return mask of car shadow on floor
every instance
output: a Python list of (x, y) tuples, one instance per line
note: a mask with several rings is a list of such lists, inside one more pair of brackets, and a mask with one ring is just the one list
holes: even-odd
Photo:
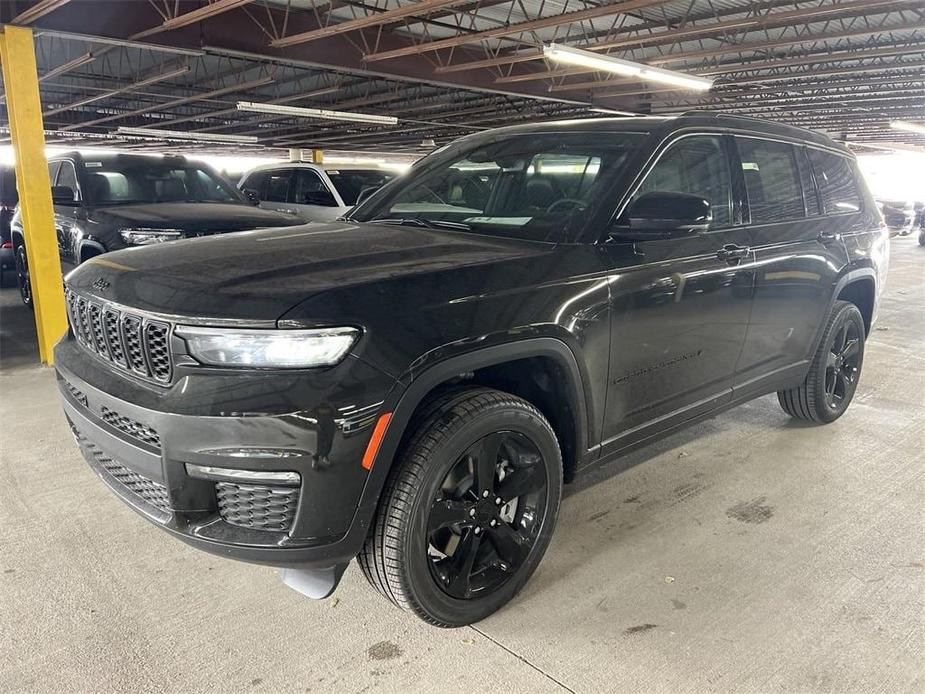
[(18, 290), (15, 286), (10, 287), (8, 279), (4, 277), (4, 286), (0, 291), (0, 371), (39, 365), (38, 346), (33, 311), (22, 303)]

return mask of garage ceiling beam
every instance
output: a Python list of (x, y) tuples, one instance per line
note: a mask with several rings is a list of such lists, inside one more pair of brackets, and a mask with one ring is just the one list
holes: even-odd
[[(586, 50), (601, 51), (624, 47), (640, 47), (662, 43), (677, 43), (681, 41), (708, 38), (714, 34), (736, 30), (748, 32), (781, 27), (826, 18), (833, 19), (843, 15), (847, 17), (879, 11), (888, 11), (884, 7), (921, 4), (911, 0), (857, 0), (842, 3), (782, 12), (771, 12), (750, 17), (725, 20), (708, 24), (709, 19), (702, 20), (700, 24), (683, 29), (675, 28), (619, 39), (608, 40), (589, 44), (571, 44)], [(486, 59), (437, 67), (434, 72), (443, 74), (473, 69), (536, 61), (544, 59), (542, 50), (526, 50)], [(873, 30), (866, 29), (857, 35), (894, 31), (889, 27), (881, 27)], [(672, 61), (683, 54), (645, 61), (653, 64)], [(737, 52), (735, 43), (718, 49), (726, 53)], [(895, 28), (899, 30), (922, 28), (920, 23)], [(795, 36), (791, 43), (803, 43), (812, 39)], [(619, 32), (626, 34), (638, 30), (634, 27), (627, 31)]]
[(30, 24), (45, 15), (68, 3), (71, 0), (41, 0), (12, 19), (11, 24), (23, 26)]
[(915, 8), (921, 6), (921, 0), (850, 0), (845, 2), (822, 5), (814, 7), (729, 20), (681, 29), (669, 29), (644, 35), (602, 42), (582, 47), (587, 50), (598, 51), (624, 47), (640, 47), (657, 44), (674, 43), (678, 41), (705, 38), (735, 30), (749, 32), (803, 23), (873, 14), (903, 7)]
[(162, 112), (174, 107), (197, 101), (201, 101), (236, 92), (245, 91), (269, 84), (274, 81), (271, 76), (260, 79), (214, 90), (206, 93), (180, 98), (161, 104), (154, 105), (132, 111), (67, 126), (58, 130), (67, 131), (85, 127), (93, 126), (157, 111)]
[(102, 100), (139, 89), (143, 87), (180, 76), (189, 73), (190, 67), (187, 65), (168, 72), (156, 74), (134, 83), (80, 100), (55, 109), (46, 110), (42, 113), (43, 117), (51, 116), (60, 113), (78, 108)]
[(251, 3), (254, 0), (215, 0), (199, 8), (167, 19), (161, 25), (133, 34), (130, 39), (135, 40), (159, 33), (176, 29), (211, 18), (228, 11)]
[(485, 41), (490, 39), (530, 32), (542, 29), (580, 22), (602, 17), (626, 13), (659, 5), (666, 4), (666, 0), (628, 0), (576, 11), (545, 17), (477, 32), (461, 34), (457, 36), (418, 44), (396, 49), (365, 55), (364, 60), (372, 62), (390, 59)]
[(460, 4), (466, 0), (420, 0), (416, 2), (410, 3), (379, 13), (372, 13), (365, 16), (293, 35), (272, 40), (269, 45), (274, 48), (280, 48), (309, 42), (335, 35), (363, 29), (384, 24), (404, 17), (425, 15), (432, 11), (456, 4)]
[[(755, 51), (755, 52), (782, 47), (790, 47), (814, 43), (881, 34), (885, 32), (884, 28), (868, 27), (862, 30), (857, 30), (807, 35), (789, 36), (773, 40), (738, 44), (733, 43), (710, 49), (683, 52), (644, 59), (638, 62), (650, 65), (661, 65), (701, 58), (706, 59), (727, 55)], [(498, 78), (494, 81), (499, 84), (543, 80), (597, 72), (592, 68), (575, 67), (571, 68), (507, 75)], [(922, 29), (921, 21), (897, 26), (889, 27), (887, 31), (894, 33), (900, 31), (913, 31)], [(863, 49), (849, 49), (853, 51), (863, 52)]]

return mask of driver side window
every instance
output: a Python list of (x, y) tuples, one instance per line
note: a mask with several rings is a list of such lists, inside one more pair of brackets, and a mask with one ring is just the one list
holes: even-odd
[(731, 176), (727, 157), (721, 138), (712, 136), (693, 136), (683, 138), (669, 146), (652, 169), (634, 195), (630, 204), (643, 194), (654, 192), (676, 192), (696, 195), (710, 202), (713, 219), (712, 230), (731, 226)]

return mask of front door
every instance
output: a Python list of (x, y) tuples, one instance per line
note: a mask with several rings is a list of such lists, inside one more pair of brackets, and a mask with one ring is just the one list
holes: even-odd
[(753, 256), (748, 247), (748, 233), (733, 215), (739, 208), (733, 186), (731, 141), (722, 135), (690, 135), (675, 140), (662, 153), (632, 198), (654, 191), (691, 193), (709, 200), (714, 220), (709, 231), (679, 238), (627, 243), (617, 237), (602, 247), (611, 269), (612, 339), (609, 382), (604, 425), (603, 455), (651, 435), (660, 429), (709, 410), (731, 399), (735, 369), (744, 343), (752, 300)]
[(67, 272), (80, 263), (80, 252), (79, 243), (81, 239), (81, 231), (78, 221), (78, 213), (81, 208), (81, 196), (74, 164), (69, 160), (61, 160), (57, 175), (57, 180), (53, 185), (70, 188), (75, 196), (72, 203), (58, 203), (54, 205), (56, 231), (63, 272)]

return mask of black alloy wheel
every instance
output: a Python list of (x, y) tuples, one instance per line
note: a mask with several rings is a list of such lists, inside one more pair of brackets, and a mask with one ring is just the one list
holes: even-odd
[(853, 394), (859, 372), (861, 353), (860, 347), (863, 327), (852, 321), (846, 321), (841, 324), (832, 341), (826, 358), (825, 379), (825, 400), (829, 408), (837, 411), (845, 400)]
[(428, 522), (428, 551), (432, 575), (443, 590), (454, 598), (469, 599), (496, 590), (519, 571), (536, 542), (545, 512), (547, 479), (541, 453), (529, 438), (517, 432), (505, 431), (490, 434), (473, 444), (452, 467), (445, 477), (431, 507)]
[(31, 308), (33, 305), (33, 298), (31, 286), (31, 281), (28, 264), (27, 256), (24, 245), (19, 245), (16, 250), (15, 257), (15, 263), (18, 287), (23, 303)]
[(778, 391), (778, 397), (781, 407), (793, 418), (816, 423), (829, 423), (841, 416), (849, 405), (856, 391), (863, 363), (866, 329), (863, 317), (855, 304), (839, 300), (834, 304), (808, 372), (803, 382), (795, 387)]
[(562, 489), (562, 463), (558, 440), (546, 418), (530, 403), (509, 393), (473, 386), (445, 392), (424, 405), (408, 425), (408, 438), (397, 456), (358, 563), (370, 584), (391, 602), (432, 624), (448, 628), (470, 624), (485, 618), (509, 602), (526, 583), (543, 558), (554, 528)]

